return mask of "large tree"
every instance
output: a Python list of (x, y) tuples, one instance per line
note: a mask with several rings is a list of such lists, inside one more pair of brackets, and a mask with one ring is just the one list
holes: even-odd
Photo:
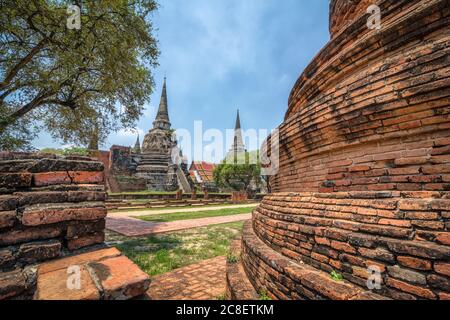
[(235, 191), (246, 191), (250, 193), (254, 191), (251, 187), (253, 186), (258, 188), (260, 186), (261, 178), (261, 165), (259, 159), (259, 155), (255, 152), (252, 153), (246, 152), (234, 157), (235, 156), (228, 157), (214, 169), (213, 174), (214, 181), (218, 187), (222, 188), (231, 189)]
[[(0, 149), (25, 148), (27, 139), (33, 136), (32, 124), (39, 125), (63, 142), (94, 146), (105, 139), (111, 130), (133, 127), (142, 113), (144, 102), (150, 98), (154, 84), (151, 69), (157, 65), (158, 50), (150, 18), (153, 11), (157, 9), (156, 0), (97, 0), (75, 1), (41, 0), (2, 0), (0, 12)], [(73, 19), (73, 13), (66, 10), (73, 3), (80, 8), (81, 28), (69, 28), (68, 19)]]

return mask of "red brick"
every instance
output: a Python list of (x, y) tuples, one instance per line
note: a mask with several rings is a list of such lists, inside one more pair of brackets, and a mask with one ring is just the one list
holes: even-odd
[(378, 223), (383, 225), (387, 225), (399, 227), (404, 227), (406, 228), (411, 227), (411, 222), (406, 220), (387, 219), (380, 219)]
[(436, 241), (443, 244), (444, 245), (450, 246), (450, 232), (446, 232), (444, 233), (440, 233), (436, 235)]
[(434, 148), (431, 153), (431, 155), (437, 155), (450, 154), (450, 145), (445, 146), (440, 148)]
[(427, 174), (437, 174), (450, 173), (450, 164), (444, 164), (442, 165), (434, 165), (426, 166), (422, 167), (422, 173)]
[(328, 257), (314, 252), (311, 253), (311, 258), (315, 259), (316, 260), (324, 263), (328, 263), (329, 259)]
[(402, 291), (410, 293), (426, 299), (436, 299), (436, 295), (430, 290), (422, 287), (417, 286), (398, 280), (389, 277), (386, 281), (387, 285)]
[(434, 269), (436, 272), (450, 277), (450, 263), (438, 262), (437, 261), (434, 265)]
[(47, 260), (58, 257), (61, 251), (61, 242), (54, 240), (43, 242), (36, 242), (24, 244), (20, 246), (18, 254), (19, 254), (19, 258), (27, 263), (33, 263), (41, 261)]
[(74, 172), (69, 172), (74, 182), (74, 183), (81, 184), (100, 184), (104, 182), (104, 176), (103, 172), (83, 172), (78, 171)]
[(386, 250), (382, 248), (371, 249), (365, 248), (359, 248), (358, 250), (361, 255), (366, 257), (391, 263), (395, 261), (395, 258), (393, 254)]
[(450, 300), (450, 295), (449, 293), (441, 292), (439, 294), (439, 300)]
[(62, 230), (57, 227), (51, 226), (49, 227), (32, 228), (28, 228), (21, 230), (14, 230), (8, 231), (2, 234), (0, 238), (0, 245), (10, 245), (25, 242), (36, 240), (49, 239), (58, 237), (62, 234)]
[(332, 241), (331, 243), (331, 247), (337, 250), (346, 252), (352, 254), (356, 253), (356, 251), (354, 247), (347, 243), (335, 241)]
[(401, 265), (414, 269), (421, 270), (431, 270), (432, 268), (431, 262), (427, 260), (412, 257), (404, 256), (399, 256), (398, 255), (397, 260)]
[(93, 207), (91, 208), (78, 208), (56, 209), (41, 210), (31, 211), (25, 211), (22, 218), (22, 223), (27, 226), (36, 226), (55, 223), (64, 221), (77, 220), (96, 220), (101, 219), (106, 217), (107, 212), (106, 208), (98, 207)]
[(368, 171), (372, 168), (369, 166), (362, 165), (360, 166), (354, 166), (349, 168), (349, 171), (352, 172), (357, 172)]
[(144, 294), (148, 288), (150, 283), (149, 276), (141, 270), (132, 262), (127, 258), (123, 256), (111, 258), (98, 262), (90, 263), (89, 266), (95, 273), (104, 291), (105, 299), (128, 299), (139, 296)]
[(65, 270), (70, 266), (75, 265), (82, 265), (91, 261), (99, 261), (107, 258), (114, 257), (121, 255), (120, 251), (113, 247), (111, 248), (103, 249), (89, 252), (67, 257), (63, 259), (60, 259), (40, 264), (38, 268), (38, 273), (39, 275), (51, 272), (62, 269)]
[(399, 208), (400, 210), (419, 211), (429, 211), (430, 207), (430, 202), (426, 200), (418, 200), (414, 199), (416, 200), (400, 200), (399, 203)]
[(77, 171), (73, 171), (65, 172), (61, 171), (59, 172), (53, 172), (37, 173), (33, 174), (33, 181), (35, 186), (45, 186), (61, 184), (99, 184), (103, 183), (104, 177), (102, 172)]
[(68, 173), (66, 172), (60, 171), (62, 172), (53, 172), (37, 173), (33, 174), (33, 184), (36, 186), (46, 186), (60, 184), (71, 184), (72, 182)]
[(0, 229), (3, 228), (12, 227), (14, 224), (16, 220), (16, 212), (14, 211), (0, 211)]
[(104, 232), (99, 232), (97, 233), (92, 235), (82, 236), (77, 238), (71, 239), (67, 241), (67, 248), (72, 251), (75, 250), (89, 246), (96, 244), (100, 244), (104, 242), (105, 238)]
[(323, 238), (319, 237), (316, 236), (315, 238), (315, 242), (319, 244), (324, 245), (330, 246), (330, 242), (327, 238)]
[(395, 165), (399, 166), (410, 165), (414, 165), (423, 164), (427, 163), (428, 159), (428, 157), (412, 157), (408, 158), (403, 158), (397, 159), (394, 161)]
[(397, 168), (389, 169), (388, 171), (389, 175), (411, 175), (418, 174), (419, 172), (419, 167), (408, 167), (406, 168)]
[(69, 277), (73, 274), (67, 273), (72, 270), (66, 269), (61, 269), (46, 273), (39, 274), (37, 281), (37, 289), (34, 298), (36, 300), (100, 300), (100, 294), (89, 272), (84, 265), (76, 265), (79, 267), (80, 275), (80, 289), (72, 288), (74, 289), (69, 288), (67, 284), (69, 279)]

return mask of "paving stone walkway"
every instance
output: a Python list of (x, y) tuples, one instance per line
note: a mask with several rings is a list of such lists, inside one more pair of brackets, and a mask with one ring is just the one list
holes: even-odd
[(226, 257), (221, 256), (212, 259), (206, 260), (196, 264), (181, 268), (165, 274), (157, 276), (152, 278), (150, 287), (147, 293), (148, 298), (155, 300), (216, 300), (225, 293), (226, 285)]
[(169, 222), (149, 222), (129, 217), (112, 217), (108, 216), (106, 219), (106, 228), (125, 236), (132, 237), (144, 236), (148, 235), (164, 233), (194, 228), (227, 223), (247, 220), (251, 219), (251, 214), (238, 214), (240, 215), (235, 215), (216, 217), (202, 218), (198, 219), (184, 220)]

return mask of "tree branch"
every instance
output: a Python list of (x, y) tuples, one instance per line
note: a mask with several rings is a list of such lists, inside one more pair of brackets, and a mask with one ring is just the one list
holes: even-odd
[(2, 83), (0, 83), (0, 90), (2, 90), (8, 86), (17, 74), (26, 64), (30, 62), (33, 57), (43, 49), (47, 42), (46, 38), (42, 40), (23, 58), (10, 70)]

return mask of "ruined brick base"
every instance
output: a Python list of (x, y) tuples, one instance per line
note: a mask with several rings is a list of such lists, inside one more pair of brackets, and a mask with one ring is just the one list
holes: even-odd
[[(235, 272), (228, 267), (228, 275), (235, 273), (246, 275), (257, 293), (265, 292), (274, 299), (380, 299), (384, 297), (395, 299), (450, 299), (450, 254), (448, 224), (450, 209), (450, 194), (446, 192), (351, 192), (330, 194), (312, 193), (293, 194), (283, 193), (267, 196), (253, 214), (253, 221), (244, 226), (241, 261), (244, 272)], [(368, 267), (380, 270), (380, 288), (373, 291), (368, 291), (367, 282), (371, 275)], [(239, 299), (237, 284), (241, 285), (242, 281), (232, 281), (228, 280), (229, 296)], [(333, 270), (342, 275), (344, 281), (334, 281), (330, 274)]]

